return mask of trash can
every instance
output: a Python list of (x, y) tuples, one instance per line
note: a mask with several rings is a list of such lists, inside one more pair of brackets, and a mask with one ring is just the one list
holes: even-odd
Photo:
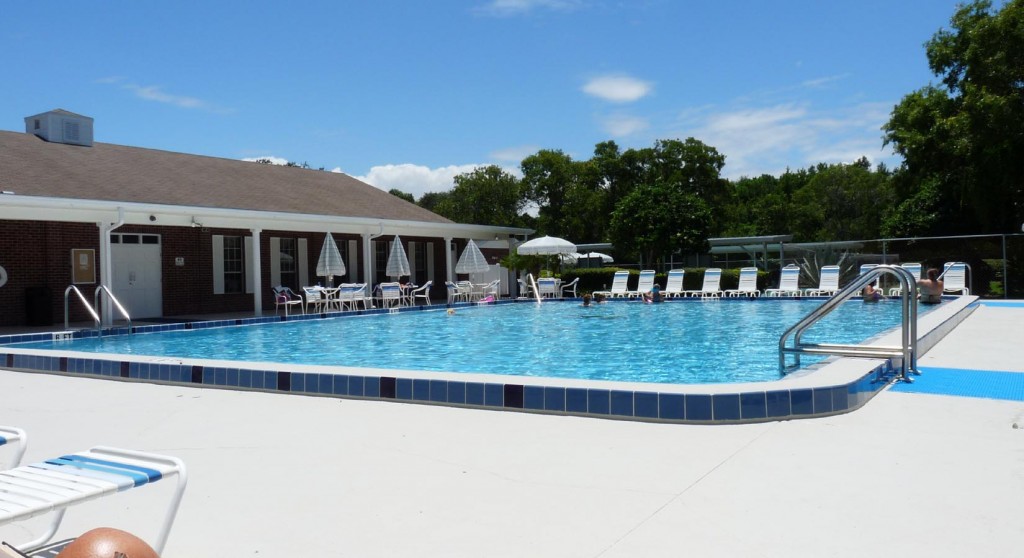
[(26, 324), (32, 326), (46, 326), (53, 325), (52, 297), (50, 288), (43, 286), (37, 287), (30, 287), (26, 289)]

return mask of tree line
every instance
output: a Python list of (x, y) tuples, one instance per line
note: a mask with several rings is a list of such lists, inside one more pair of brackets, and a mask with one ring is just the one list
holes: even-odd
[(906, 95), (893, 109), (879, 139), (904, 159), (898, 168), (872, 167), (865, 157), (853, 163), (820, 164), (780, 174), (727, 180), (720, 175), (727, 156), (696, 138), (657, 140), (652, 147), (622, 150), (614, 141), (599, 142), (588, 160), (576, 160), (559, 149), (544, 149), (521, 160), (521, 178), (494, 165), (456, 176), (451, 191), (427, 193), (419, 199), (395, 189), (390, 192), (458, 222), (534, 228), (540, 233), (567, 238), (577, 243), (611, 242), (651, 262), (674, 253), (704, 252), (709, 237), (792, 234), (796, 242), (837, 241), (881, 238), (1018, 232), (1024, 219), (1024, 0), (1011, 0), (996, 11), (988, 0), (977, 0), (957, 8), (947, 29), (940, 29), (924, 46), (930, 67), (939, 80)]

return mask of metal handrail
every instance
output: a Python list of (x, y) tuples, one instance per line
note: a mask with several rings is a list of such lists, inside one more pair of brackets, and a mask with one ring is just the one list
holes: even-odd
[(65, 330), (70, 329), (69, 324), (69, 295), (73, 290), (77, 295), (94, 320), (96, 328), (100, 330), (101, 324), (101, 320), (95, 309), (89, 304), (87, 300), (81, 292), (76, 286), (72, 285), (65, 290), (64, 297), (64, 319)]
[(98, 312), (100, 305), (100, 300), (99, 298), (101, 293), (105, 293), (127, 322), (128, 332), (131, 333), (132, 329), (131, 330), (132, 322), (130, 316), (113, 294), (106, 286), (101, 284), (97, 288), (94, 293), (94, 306)]
[[(869, 358), (886, 357), (902, 359), (900, 379), (907, 382), (912, 382), (909, 374), (920, 374), (916, 367), (917, 344), (917, 283), (912, 274), (901, 266), (879, 265), (854, 280), (839, 292), (787, 330), (779, 339), (779, 358), (780, 370), (783, 374), (787, 371), (785, 354), (795, 354), (795, 367), (799, 367), (799, 354), (823, 354)], [(821, 343), (801, 343), (801, 337), (807, 329), (847, 300), (853, 297), (866, 285), (883, 274), (894, 275), (901, 285), (901, 345), (897, 347), (872, 345), (856, 345)], [(793, 336), (793, 347), (786, 346), (789, 336)]]

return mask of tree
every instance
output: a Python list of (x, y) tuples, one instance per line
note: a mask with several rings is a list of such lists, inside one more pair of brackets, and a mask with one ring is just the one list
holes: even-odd
[(411, 203), (415, 203), (415, 199), (413, 195), (402, 191), (395, 188), (389, 190), (390, 194), (407, 201)]
[(646, 262), (653, 262), (657, 259), (676, 252), (706, 252), (711, 220), (711, 213), (706, 203), (698, 196), (663, 180), (647, 185), (640, 185), (621, 200), (612, 215), (610, 225), (610, 239), (619, 248), (633, 247)]
[[(938, 31), (925, 46), (930, 68), (941, 80), (941, 86), (930, 85), (908, 95), (894, 108), (890, 120), (885, 126), (885, 138), (904, 159), (903, 173), (908, 174), (908, 179), (899, 181), (901, 205), (897, 211), (906, 214), (918, 206), (938, 218), (920, 220), (914, 233), (979, 233), (1016, 231), (1024, 218), (1024, 128), (1024, 0), (1010, 0), (998, 12), (994, 12), (988, 0), (976, 0), (958, 8), (951, 20), (951, 28)], [(930, 205), (924, 194), (936, 196), (935, 203)]]
[(893, 205), (894, 198), (892, 194), (888, 175), (883, 172), (875, 172), (870, 169), (867, 160), (863, 159), (851, 164), (819, 164), (804, 186), (793, 194), (794, 218), (792, 225), (795, 240), (806, 241), (850, 240), (876, 238), (880, 233), (883, 218)]
[(494, 225), (499, 226), (519, 226), (521, 213), (525, 204), (519, 179), (495, 165), (479, 167), (470, 172), (461, 174), (454, 178), (455, 185), (448, 195), (438, 201), (434, 211), (456, 222)]

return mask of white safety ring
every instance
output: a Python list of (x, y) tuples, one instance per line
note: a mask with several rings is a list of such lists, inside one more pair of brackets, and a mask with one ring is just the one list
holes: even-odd
[(6, 271), (1, 265), (0, 267), (0, 287), (2, 287), (6, 284), (8, 280), (8, 276)]

